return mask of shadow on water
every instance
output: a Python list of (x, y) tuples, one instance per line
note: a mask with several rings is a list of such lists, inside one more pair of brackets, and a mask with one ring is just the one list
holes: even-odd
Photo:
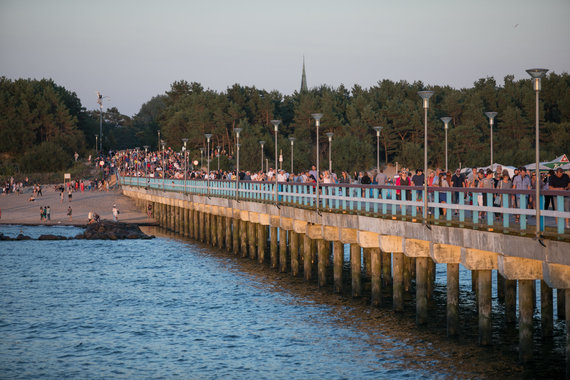
[[(350, 296), (350, 264), (345, 261), (343, 272), (343, 294), (334, 294), (332, 280), (333, 276), (332, 265), (327, 274), (328, 281), (326, 287), (318, 287), (316, 281), (305, 282), (301, 275), (295, 278), (289, 273), (281, 273), (269, 267), (268, 259), (262, 266), (255, 260), (239, 256), (181, 236), (159, 227), (144, 227), (144, 232), (160, 237), (189, 242), (201, 246), (213, 255), (225, 259), (230, 259), (237, 264), (229, 268), (237, 274), (250, 278), (265, 291), (288, 294), (291, 304), (311, 308), (326, 307), (327, 322), (359, 332), (358, 336), (366, 336), (365, 345), (375, 352), (383, 367), (398, 370), (404, 368), (420, 373), (424, 370), (444, 373), (443, 377), (466, 378), (563, 378), (565, 369), (565, 322), (554, 319), (554, 337), (544, 341), (540, 335), (540, 318), (536, 316), (540, 311), (535, 309), (534, 328), (534, 360), (524, 366), (518, 363), (518, 325), (508, 325), (504, 318), (504, 308), (493, 294), (492, 327), (492, 346), (482, 347), (478, 345), (478, 321), (475, 294), (471, 292), (469, 271), (464, 269), (461, 273), (459, 316), (460, 333), (457, 338), (446, 338), (446, 304), (445, 265), (437, 265), (437, 281), (434, 287), (433, 297), (429, 304), (429, 319), (426, 326), (417, 327), (415, 323), (415, 287), (404, 293), (404, 311), (399, 313), (392, 311), (391, 287), (383, 287), (382, 306), (375, 308), (370, 305), (370, 278), (363, 273), (362, 284), (363, 296), (355, 299)], [(390, 357), (399, 347), (407, 347), (396, 356)]]

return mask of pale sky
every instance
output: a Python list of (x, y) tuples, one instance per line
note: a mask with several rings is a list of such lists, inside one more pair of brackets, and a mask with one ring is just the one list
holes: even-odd
[(512, 74), (518, 79), (527, 77), (525, 69), (543, 66), (557, 73), (570, 72), (570, 0), (489, 0), (473, 1), (453, 0), (391, 1), (325, 0), (319, 1), (223, 0), (162, 0), (158, 1), (138, 0), (0, 0), (0, 74), (9, 78), (50, 78), (79, 96), (84, 107), (95, 110), (97, 89), (107, 96), (105, 108), (115, 106), (121, 113), (131, 116), (137, 113), (143, 103), (168, 90), (173, 81), (199, 82), (206, 88), (222, 92), (235, 83), (290, 94), (300, 88), (302, 61), (304, 54), (309, 88), (325, 84), (335, 87), (343, 83), (349, 89), (355, 84), (368, 88), (382, 79), (420, 81), (430, 85), (449, 85), (456, 88), (469, 87), (480, 78), (492, 76), (501, 84), (505, 75)]

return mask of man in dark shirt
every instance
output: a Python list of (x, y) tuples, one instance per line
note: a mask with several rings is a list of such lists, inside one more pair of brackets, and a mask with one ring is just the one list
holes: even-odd
[[(551, 176), (549, 186), (550, 190), (570, 190), (570, 178), (567, 174), (563, 172), (562, 168), (558, 168), (554, 176)], [(570, 197), (564, 197), (564, 211), (570, 211)], [(567, 217), (565, 221), (566, 224), (566, 228), (570, 228), (569, 220)]]
[[(463, 174), (461, 174), (460, 169), (456, 169), (455, 173), (454, 174), (451, 178), (451, 186), (455, 188), (460, 188), (465, 187), (465, 182), (466, 180)], [(454, 193), (453, 191), (453, 203), (458, 203), (459, 196), (459, 192), (455, 191)]]

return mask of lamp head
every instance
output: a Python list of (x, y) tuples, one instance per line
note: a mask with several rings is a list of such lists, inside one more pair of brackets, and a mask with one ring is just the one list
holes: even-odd
[(327, 135), (330, 142), (331, 141), (334, 134), (333, 132), (329, 132), (325, 133), (326, 137)]
[(443, 117), (440, 119), (444, 124), (444, 128), (447, 129), (448, 129), (448, 126), (449, 122), (453, 119), (450, 117)]
[(323, 116), (323, 114), (321, 113), (315, 113), (311, 114), (312, 118), (315, 119), (317, 128), (320, 124), (320, 120)]
[(495, 116), (496, 118), (497, 112), (485, 112), (485, 114), (489, 119), (491, 125), (493, 125), (494, 121)]
[(260, 143), (260, 144), (262, 148), (263, 148), (263, 147), (265, 143), (265, 142), (266, 141), (262, 140), (258, 142)]
[(279, 124), (281, 124), (281, 120), (271, 120), (271, 124), (272, 123), (274, 127), (274, 131), (277, 132)]
[(430, 97), (435, 93), (432, 91), (419, 91), (418, 94), (423, 100), (423, 108), (429, 108), (429, 101)]
[(290, 137), (288, 138), (291, 143), (291, 145), (293, 145), (295, 140), (297, 139), (294, 137)]
[(533, 88), (536, 92), (541, 90), (541, 80), (548, 71), (548, 69), (540, 68), (532, 68), (534, 69), (529, 69), (525, 71), (531, 76), (533, 83)]
[(209, 142), (211, 137), (212, 137), (212, 134), (208, 134), (210, 133), (206, 134), (205, 133), (205, 137), (206, 137), (208, 142)]
[(237, 137), (239, 138), (240, 133), (242, 130), (242, 128), (235, 128), (235, 132)]
[(380, 135), (380, 133), (383, 127), (381, 126), (374, 126), (373, 128), (376, 132), (377, 137), (381, 136)]

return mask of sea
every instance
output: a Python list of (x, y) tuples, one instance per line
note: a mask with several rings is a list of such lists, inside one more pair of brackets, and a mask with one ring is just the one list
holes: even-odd
[[(445, 332), (445, 265), (437, 265), (437, 278), (428, 326), (415, 326), (415, 305), (413, 292), (406, 295), (404, 313), (394, 313), (389, 300), (376, 309), (370, 305), (365, 281), (365, 296), (356, 300), (350, 297), (349, 267), (345, 267), (346, 293), (340, 295), (332, 293), (332, 284), (323, 288), (257, 263), (153, 227), (144, 230), (157, 237), (150, 240), (122, 240), (0, 241), (0, 379), (319, 379), (564, 378), (565, 324), (555, 318), (555, 337), (545, 342), (540, 337), (539, 306), (535, 317), (535, 361), (524, 367), (518, 363), (516, 326), (507, 327), (502, 319), (502, 306), (493, 297), (493, 346), (477, 346), (477, 316), (469, 271), (460, 268), (460, 306), (461, 332), (459, 338), (447, 338)], [(0, 233), (14, 237), (21, 233), (34, 238), (44, 234), (72, 237), (83, 231), (77, 227), (0, 225)]]

